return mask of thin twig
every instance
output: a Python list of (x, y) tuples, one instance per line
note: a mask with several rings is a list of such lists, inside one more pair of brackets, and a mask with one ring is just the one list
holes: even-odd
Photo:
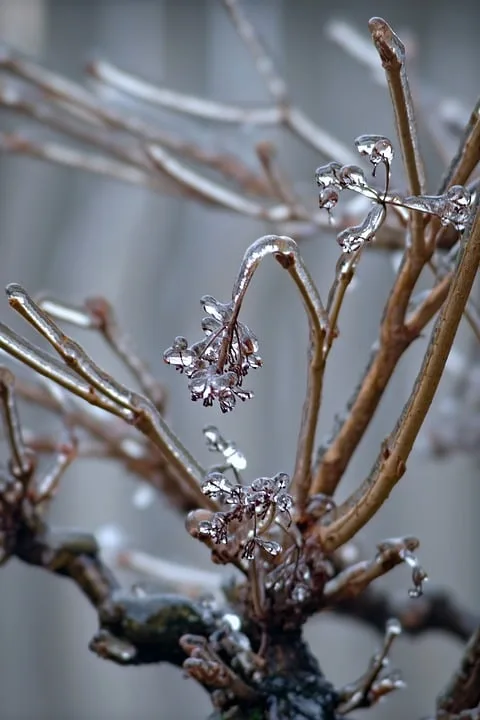
[(25, 445), (15, 396), (15, 382), (13, 374), (6, 368), (0, 366), (0, 410), (2, 412), (11, 455), (11, 472), (16, 477), (28, 480), (33, 468), (32, 460)]
[[(145, 397), (128, 389), (97, 366), (79, 345), (63, 333), (47, 314), (32, 300), (21, 286), (13, 284), (6, 288), (10, 305), (20, 313), (54, 348), (70, 367), (69, 371), (76, 380), (67, 388), (88, 401), (108, 409), (113, 405), (116, 414), (130, 421), (156, 445), (197, 496), (200, 507), (217, 507), (201, 492), (201, 483), (205, 474), (203, 469), (183, 446), (169, 428), (152, 402)], [(50, 366), (45, 367), (45, 363), (37, 363), (36, 369), (47, 377), (65, 386), (63, 373), (59, 379), (57, 372), (51, 372)], [(10, 343), (6, 343), (3, 348), (8, 352), (12, 352)], [(16, 356), (25, 361), (22, 353)], [(108, 404), (100, 398), (108, 398)], [(79, 378), (81, 391), (79, 391)]]
[(351, 539), (373, 516), (385, 501), (406, 470), (406, 464), (413, 445), (427, 413), (439, 383), (480, 263), (480, 214), (477, 203), (471, 224), (464, 235), (460, 257), (447, 297), (433, 331), (422, 366), (418, 374), (415, 385), (395, 429), (384, 446), (370, 475), (358, 490), (341, 505), (326, 516), (324, 526), (319, 529), (323, 547), (333, 550)]
[[(382, 61), (382, 65), (385, 70), (394, 112), (398, 136), (407, 177), (409, 191), (411, 195), (419, 195), (424, 191), (425, 181), (423, 165), (419, 150), (414, 111), (405, 64), (405, 46), (384, 19), (376, 17), (369, 20), (369, 27), (373, 41)], [(410, 217), (412, 240), (412, 251), (422, 255), (424, 251), (424, 220), (418, 213), (411, 212)]]
[(480, 706), (480, 624), (474, 631), (464, 652), (459, 667), (437, 701), (437, 713), (459, 713)]
[(267, 235), (259, 239), (247, 249), (232, 292), (232, 299), (237, 307), (242, 301), (252, 276), (262, 259), (268, 255), (274, 255), (280, 264), (291, 276), (299, 290), (306, 309), (310, 328), (309, 366), (307, 381), (307, 390), (303, 408), (296, 455), (295, 468), (292, 480), (291, 491), (296, 498), (298, 510), (302, 511), (307, 499), (310, 482), (312, 452), (320, 405), (324, 366), (323, 342), (328, 329), (328, 318), (317, 289), (307, 269), (294, 240), (285, 236)]

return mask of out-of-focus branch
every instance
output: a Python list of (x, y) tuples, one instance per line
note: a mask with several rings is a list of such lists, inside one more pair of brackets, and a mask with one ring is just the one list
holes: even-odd
[(473, 633), (467, 645), (457, 671), (437, 700), (437, 715), (440, 719), (449, 713), (453, 714), (477, 708), (480, 704), (480, 623)]
[(333, 612), (342, 615), (347, 615), (372, 627), (382, 634), (389, 618), (394, 617), (399, 620), (405, 633), (413, 636), (436, 630), (449, 634), (463, 641), (467, 641), (480, 624), (480, 616), (476, 615), (453, 599), (449, 592), (440, 590), (428, 590), (420, 597), (413, 599), (401, 597), (396, 598), (374, 588), (370, 587), (362, 593), (354, 597), (349, 597), (342, 600), (332, 608)]

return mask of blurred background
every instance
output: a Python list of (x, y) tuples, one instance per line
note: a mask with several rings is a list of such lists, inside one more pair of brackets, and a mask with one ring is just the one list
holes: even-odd
[[(226, 300), (246, 245), (272, 229), (257, 222), (182, 199), (163, 197), (144, 189), (27, 159), (3, 155), (0, 159), (0, 284), (19, 281), (33, 294), (45, 290), (75, 303), (92, 294), (103, 294), (115, 305), (122, 323), (169, 392), (169, 421), (188, 447), (206, 464), (212, 461), (204, 446), (201, 427), (213, 422), (247, 454), (251, 476), (292, 470), (305, 382), (307, 325), (295, 290), (274, 263), (266, 262), (255, 276), (242, 318), (260, 338), (264, 367), (250, 379), (257, 397), (227, 416), (190, 402), (184, 380), (163, 364), (162, 353), (176, 334), (199, 337), (200, 297), (207, 293)], [(331, 19), (345, 19), (367, 35), (367, 20), (377, 13), (385, 17), (410, 46), (415, 93), (423, 93), (427, 107), (455, 98), (466, 118), (478, 95), (480, 8), (476, 0), (452, 3), (396, 1), (244, 0), (243, 6), (267, 42), (296, 102), (321, 126), (349, 145), (359, 133), (394, 134), (388, 95), (367, 70), (328, 38), (323, 28)], [(210, 703), (200, 688), (170, 666), (123, 669), (96, 658), (86, 647), (96, 628), (96, 616), (73, 584), (13, 561), (0, 573), (0, 718), (7, 720), (199, 719), (207, 715)], [(162, 85), (214, 99), (252, 104), (270, 101), (253, 63), (219, 2), (199, 0), (0, 0), (0, 35), (4, 42), (71, 78), (80, 79), (85, 61), (98, 56)], [(380, 513), (361, 535), (362, 552), (370, 558), (378, 540), (411, 533), (421, 538), (420, 558), (433, 584), (449, 587), (462, 602), (478, 609), (480, 598), (478, 563), (480, 491), (476, 458), (458, 455), (435, 461), (429, 457), (425, 433), (402, 481)], [(182, 520), (174, 515), (160, 496), (142, 510), (134, 505), (134, 483), (111, 464), (83, 460), (69, 470), (50, 516), (53, 525), (120, 530), (131, 547), (186, 564), (209, 567), (208, 553), (185, 534)], [(375, 340), (383, 305), (394, 276), (394, 264), (388, 253), (372, 252), (363, 257), (357, 281), (345, 304), (325, 388), (319, 438), (327, 432), (352, 391)], [(112, 92), (101, 91), (118, 109), (138, 114), (214, 149), (234, 152), (254, 168), (258, 168), (252, 144), (266, 138), (277, 142), (280, 162), (308, 201), (315, 204), (314, 170), (324, 159), (273, 128), (222, 130), (220, 125), (192, 124), (174, 115), (161, 114)], [(415, 639), (401, 638), (391, 660), (402, 672), (408, 687), (368, 714), (368, 718), (415, 719), (433, 712), (434, 700), (459, 660), (462, 645), (438, 634)], [(372, 631), (344, 618), (321, 616), (310, 623), (306, 632), (328, 678), (338, 686), (361, 675), (380, 640)], [(339, 490), (342, 498), (363, 479), (410, 391), (426, 343), (420, 339), (404, 360)], [(333, 232), (302, 241), (302, 250), (322, 294), (326, 295), (339, 253)], [(445, 165), (428, 133), (429, 112), (422, 117), (422, 146), (427, 164), (429, 192), (435, 193)], [(123, 378), (122, 371), (100, 341), (78, 334), (101, 364)], [(45, 132), (1, 111), (1, 127), (26, 131), (31, 138), (47, 137)], [(400, 567), (381, 582), (393, 591), (406, 594), (410, 581), (408, 569)], [(25, 410), (24, 417), (34, 422), (50, 423), (46, 415)], [(0, 318), (22, 328), (2, 301)], [(458, 343), (460, 353), (470, 337), (463, 327)], [(438, 408), (449, 382), (447, 376), (436, 404)]]

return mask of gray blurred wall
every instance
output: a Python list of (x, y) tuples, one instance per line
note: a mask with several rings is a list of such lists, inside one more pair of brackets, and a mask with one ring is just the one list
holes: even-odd
[[(177, 333), (194, 339), (200, 322), (199, 297), (207, 292), (226, 299), (245, 246), (268, 230), (262, 224), (179, 200), (157, 197), (146, 191), (25, 159), (0, 158), (0, 284), (19, 280), (33, 293), (45, 289), (75, 302), (92, 293), (106, 294), (171, 395), (169, 417), (175, 429), (198, 456), (207, 463), (200, 428), (213, 421), (247, 453), (251, 474), (291, 470), (305, 378), (306, 327), (299, 299), (274, 263), (264, 265), (255, 279), (244, 316), (261, 338), (265, 367), (252, 381), (257, 397), (226, 418), (190, 403), (182, 380), (162, 364), (162, 353)], [(72, 584), (13, 562), (0, 573), (0, 718), (7, 720), (197, 719), (207, 715), (208, 703), (202, 691), (172, 668), (119, 669), (92, 656), (86, 647), (96, 625), (94, 614)], [(360, 2), (308, 0), (244, 0), (247, 11), (268, 42), (298, 104), (346, 144), (362, 132), (394, 133), (387, 92), (374, 83), (366, 70), (326, 39), (321, 28), (330, 17), (342, 17), (365, 29), (370, 15), (383, 14), (398, 30), (409, 29), (418, 42), (415, 64), (416, 78), (443, 96), (457, 97), (469, 108), (478, 94), (480, 15), (478, 2)], [(177, 0), (0, 0), (0, 36), (50, 67), (78, 79), (85, 58), (100, 55), (156, 82), (217, 99), (253, 103), (268, 99), (251, 61), (217, 2)], [(479, 606), (480, 586), (477, 562), (479, 489), (477, 465), (467, 457), (434, 463), (417, 453), (397, 491), (362, 535), (363, 551), (371, 555), (378, 539), (411, 532), (421, 538), (421, 559), (434, 583), (449, 586), (471, 607)], [(124, 528), (132, 545), (170, 559), (208, 566), (207, 554), (185, 535), (181, 521), (171, 515), (161, 498), (143, 512), (132, 508), (132, 483), (107, 464), (85, 462), (71, 468), (52, 512), (52, 522), (92, 529), (113, 522)], [(342, 319), (342, 334), (332, 357), (319, 433), (327, 432), (335, 413), (341, 410), (366, 360), (394, 271), (388, 257), (371, 254), (364, 261)], [(446, 638), (429, 636), (417, 641), (399, 640), (392, 661), (402, 669), (408, 688), (371, 713), (370, 718), (417, 718), (432, 711), (434, 697), (459, 659), (461, 646)], [(307, 629), (326, 674), (339, 685), (361, 674), (379, 638), (352, 622), (322, 616)], [(342, 496), (359, 482), (372, 463), (380, 439), (391, 429), (417, 370), (424, 341), (419, 341), (402, 365), (341, 487)], [(196, 136), (209, 146), (233, 150), (254, 163), (252, 140), (273, 136), (280, 144), (282, 161), (305, 192), (314, 193), (312, 174), (322, 158), (276, 133), (221, 133), (203, 127)], [(337, 250), (332, 236), (306, 241), (303, 252), (323, 293), (332, 277)], [(442, 165), (425, 135), (431, 192), (435, 190)], [(406, 594), (408, 571), (401, 567), (383, 584)], [(89, 342), (98, 361), (119, 370), (100, 343)], [(127, 110), (136, 109), (125, 99), (115, 98)], [(3, 301), (0, 315), (12, 321)], [(16, 124), (0, 118), (7, 128)]]

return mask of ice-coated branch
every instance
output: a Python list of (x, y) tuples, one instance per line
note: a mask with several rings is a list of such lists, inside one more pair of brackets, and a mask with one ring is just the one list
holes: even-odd
[(382, 633), (388, 618), (395, 617), (400, 621), (404, 633), (415, 636), (431, 631), (438, 631), (446, 633), (463, 641), (468, 640), (480, 623), (480, 616), (476, 615), (458, 602), (447, 591), (427, 589), (420, 597), (412, 599), (401, 596), (392, 596), (371, 586), (358, 595), (344, 598), (331, 609), (336, 613), (342, 615), (346, 615), (366, 624)]
[(479, 708), (480, 704), (480, 624), (473, 633), (464, 651), (459, 667), (437, 700), (437, 717), (442, 718)]
[(28, 478), (33, 468), (32, 459), (25, 444), (19, 417), (15, 394), (15, 382), (13, 374), (7, 368), (0, 366), (0, 409), (3, 415), (4, 427), (10, 450), (11, 458), (11, 471), (14, 476), (18, 478)]
[(165, 392), (158, 382), (153, 376), (146, 364), (136, 353), (132, 347), (130, 340), (121, 329), (119, 325), (112, 307), (108, 301), (101, 297), (94, 297), (86, 299), (84, 307), (80, 307), (46, 296), (41, 296), (37, 300), (39, 306), (52, 318), (82, 328), (95, 330), (103, 336), (108, 344), (136, 379), (144, 393), (153, 400), (156, 406), (161, 410), (165, 401)]
[(157, 446), (165, 457), (182, 476), (202, 506), (211, 506), (201, 493), (200, 484), (204, 474), (203, 469), (181, 444), (165, 422), (151, 400), (123, 386), (95, 364), (78, 344), (63, 333), (46, 312), (34, 302), (20, 285), (12, 284), (6, 289), (10, 305), (16, 310), (47, 340), (63, 359), (66, 365), (52, 363), (49, 355), (40, 351), (14, 335), (9, 331), (0, 335), (0, 347), (29, 365), (45, 376), (57, 382), (89, 402), (113, 412), (134, 425)]
[(326, 524), (320, 530), (323, 546), (333, 550), (351, 539), (373, 516), (385, 501), (406, 470), (406, 464), (415, 440), (422, 425), (438, 386), (480, 263), (480, 215), (478, 201), (469, 230), (465, 232), (458, 264), (445, 303), (434, 327), (423, 363), (413, 389), (395, 429), (384, 444), (372, 472), (359, 489), (341, 505), (331, 512)]
[[(375, 16), (369, 22), (369, 27), (373, 41), (378, 52), (385, 70), (394, 112), (397, 130), (410, 194), (419, 195), (424, 192), (425, 182), (423, 163), (420, 155), (414, 111), (405, 64), (405, 46), (384, 19)], [(417, 213), (411, 213), (412, 251), (420, 254), (424, 253), (424, 224), (422, 219)]]
[(289, 273), (298, 288), (305, 306), (309, 322), (310, 332), (309, 364), (307, 386), (297, 447), (297, 452), (291, 490), (296, 499), (298, 510), (302, 510), (307, 498), (310, 482), (312, 452), (321, 399), (322, 382), (325, 359), (323, 343), (329, 327), (329, 320), (314, 282), (298, 250), (298, 246), (292, 238), (270, 235), (258, 239), (246, 252), (233, 289), (232, 297), (235, 303), (241, 303), (254, 272), (263, 258), (272, 254), (284, 269)]

